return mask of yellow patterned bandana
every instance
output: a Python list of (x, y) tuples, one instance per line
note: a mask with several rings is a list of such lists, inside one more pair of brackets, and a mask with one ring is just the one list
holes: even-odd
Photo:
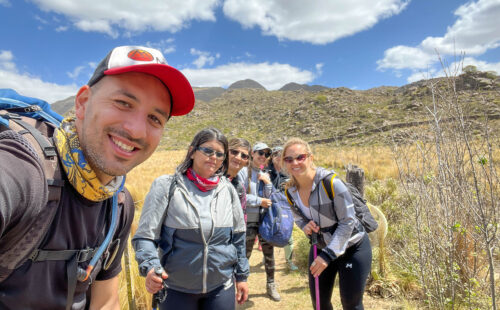
[(107, 185), (104, 185), (100, 182), (95, 173), (85, 159), (81, 148), (75, 125), (75, 118), (65, 118), (61, 123), (60, 127), (55, 131), (54, 140), (64, 169), (69, 181), (76, 190), (84, 197), (89, 200), (97, 202), (105, 200), (111, 197), (118, 189), (123, 179), (123, 176), (117, 177)]

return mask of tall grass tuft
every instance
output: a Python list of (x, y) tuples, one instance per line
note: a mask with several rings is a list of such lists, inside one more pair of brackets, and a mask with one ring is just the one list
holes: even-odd
[[(129, 261), (126, 261), (125, 254), (122, 260), (122, 266), (124, 270), (130, 272), (130, 276), (127, 280), (127, 272), (120, 273), (120, 295), (121, 309), (151, 309), (151, 294), (147, 293), (145, 286), (145, 279), (139, 275), (138, 267), (130, 241), (137, 228), (144, 200), (154, 179), (162, 175), (174, 173), (176, 167), (183, 159), (186, 153), (185, 151), (157, 151), (146, 161), (134, 169), (127, 175), (126, 186), (133, 198), (135, 206), (135, 215), (131, 230), (131, 235), (128, 242)], [(129, 297), (129, 288), (132, 287), (132, 296)], [(129, 307), (132, 302), (135, 307)]]

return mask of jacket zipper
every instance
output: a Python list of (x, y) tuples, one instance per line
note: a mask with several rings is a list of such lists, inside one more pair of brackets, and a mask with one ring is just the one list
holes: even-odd
[[(199, 222), (199, 227), (201, 236), (204, 246), (203, 254), (204, 258), (203, 257), (202, 279), (202, 293), (207, 293), (207, 285), (208, 263), (208, 244), (204, 236), (203, 231), (201, 224), (200, 216), (194, 204), (186, 193), (185, 188), (180, 187), (181, 191), (185, 197), (187, 201), (191, 204), (198, 218)], [(216, 191), (214, 194), (214, 198), (211, 202), (210, 207), (212, 211), (212, 203), (214, 203), (215, 198), (220, 190), (220, 187), (217, 187)], [(209, 240), (210, 240), (213, 234), (214, 229), (214, 225), (215, 225), (212, 212), (211, 211), (212, 216), (211, 221), (212, 219), (212, 225), (211, 234)]]

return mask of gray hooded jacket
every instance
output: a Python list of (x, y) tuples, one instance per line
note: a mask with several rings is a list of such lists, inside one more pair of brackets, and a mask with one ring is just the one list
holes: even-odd
[(212, 223), (209, 237), (205, 238), (199, 212), (193, 198), (194, 193), (187, 190), (187, 177), (176, 173), (176, 186), (169, 204), (169, 188), (175, 176), (169, 175), (161, 176), (154, 181), (144, 203), (138, 229), (132, 240), (141, 276), (145, 276), (150, 269), (156, 266), (162, 266), (169, 276), (166, 282), (168, 287), (183, 292), (196, 294), (209, 292), (231, 280), (234, 275), (237, 282), (246, 281), (249, 274), (249, 265), (245, 253), (245, 222), (239, 198), (233, 186), (225, 177), (221, 177), (213, 195), (210, 205)]

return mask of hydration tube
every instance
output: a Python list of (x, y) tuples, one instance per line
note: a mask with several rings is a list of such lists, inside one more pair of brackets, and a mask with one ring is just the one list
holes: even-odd
[(89, 276), (95, 265), (102, 255), (108, 246), (111, 240), (116, 228), (117, 223), (118, 203), (117, 199), (118, 194), (122, 191), (125, 183), (125, 177), (124, 175), (122, 183), (118, 189), (113, 196), (112, 201), (112, 216), (111, 221), (110, 228), (103, 242), (100, 246), (95, 254), (89, 263), (86, 269), (78, 268), (78, 272), (77, 277), (79, 281), (83, 282), (87, 280)]

